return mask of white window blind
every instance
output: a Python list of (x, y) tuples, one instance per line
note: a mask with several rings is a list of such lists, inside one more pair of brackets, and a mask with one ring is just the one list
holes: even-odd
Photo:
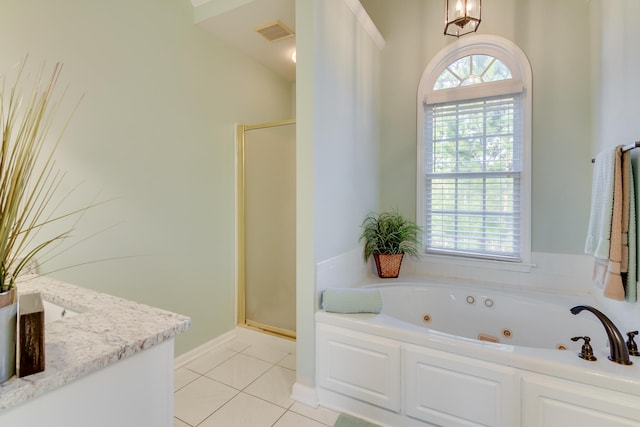
[(521, 261), (521, 174), (522, 170), (521, 145), (521, 94), (510, 94), (499, 96), (436, 104), (424, 104), (424, 133), (426, 140), (424, 146), (425, 236), (424, 243), (426, 253), (451, 254), (514, 261)]

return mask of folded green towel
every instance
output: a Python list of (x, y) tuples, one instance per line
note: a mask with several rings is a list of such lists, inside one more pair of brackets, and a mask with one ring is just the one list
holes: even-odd
[(326, 312), (349, 313), (380, 313), (382, 309), (382, 297), (379, 289), (365, 289), (359, 288), (355, 289), (349, 288), (332, 288), (323, 290), (321, 306)]
[(339, 415), (334, 427), (380, 427), (379, 425), (368, 422), (359, 418), (357, 418), (348, 414), (343, 413)]

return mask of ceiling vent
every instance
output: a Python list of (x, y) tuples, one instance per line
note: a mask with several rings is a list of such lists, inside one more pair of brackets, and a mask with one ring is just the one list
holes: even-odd
[(261, 35), (266, 39), (271, 42), (284, 39), (293, 36), (294, 32), (280, 21), (277, 20), (259, 27), (254, 30)]

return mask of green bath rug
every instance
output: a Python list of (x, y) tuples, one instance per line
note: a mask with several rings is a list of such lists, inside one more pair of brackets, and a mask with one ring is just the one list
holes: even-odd
[(352, 416), (348, 414), (343, 413), (339, 415), (339, 416), (334, 425), (334, 427), (380, 427), (379, 425), (371, 423), (356, 417)]

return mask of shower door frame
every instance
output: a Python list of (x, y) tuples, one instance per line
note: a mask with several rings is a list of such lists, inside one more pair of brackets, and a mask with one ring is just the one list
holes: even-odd
[(245, 189), (245, 147), (246, 139), (245, 132), (253, 130), (292, 125), (296, 124), (295, 118), (286, 120), (252, 125), (238, 124), (236, 127), (237, 151), (237, 194), (237, 278), (237, 325), (242, 326), (293, 339), (296, 339), (296, 332), (246, 319), (246, 283), (245, 270), (246, 266), (245, 229)]

